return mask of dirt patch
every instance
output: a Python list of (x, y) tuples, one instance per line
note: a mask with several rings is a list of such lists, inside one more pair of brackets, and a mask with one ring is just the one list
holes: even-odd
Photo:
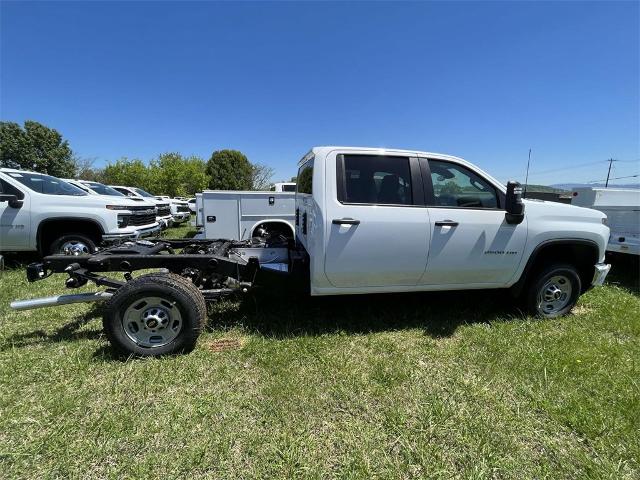
[(242, 347), (242, 343), (240, 339), (218, 339), (208, 343), (207, 346), (208, 349), (214, 352), (221, 352), (223, 351), (240, 349)]

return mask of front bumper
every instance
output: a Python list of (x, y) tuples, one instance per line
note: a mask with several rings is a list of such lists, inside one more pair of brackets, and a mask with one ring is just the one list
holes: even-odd
[(611, 268), (611, 264), (600, 263), (595, 265), (594, 274), (592, 281), (591, 286), (602, 286)]
[(186, 212), (180, 212), (173, 215), (173, 219), (175, 223), (182, 223), (187, 221), (191, 217), (190, 213)]
[(131, 232), (124, 233), (104, 234), (102, 237), (103, 241), (108, 243), (117, 241), (126, 240), (133, 240), (147, 237), (160, 234), (161, 229), (161, 225), (154, 225), (156, 226), (141, 229)]
[(169, 216), (161, 217), (156, 217), (156, 219), (160, 225), (160, 226), (162, 230), (166, 229), (172, 225), (174, 224), (173, 218), (170, 214)]

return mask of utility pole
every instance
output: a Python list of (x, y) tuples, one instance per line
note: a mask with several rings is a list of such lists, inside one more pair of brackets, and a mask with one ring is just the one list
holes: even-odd
[(607, 177), (606, 181), (605, 188), (608, 188), (608, 186), (610, 175), (611, 170), (613, 161), (614, 161), (611, 157), (609, 160), (609, 165)]

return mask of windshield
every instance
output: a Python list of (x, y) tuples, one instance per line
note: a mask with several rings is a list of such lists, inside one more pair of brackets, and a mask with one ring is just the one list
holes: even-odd
[(296, 185), (294, 184), (286, 184), (282, 186), (282, 191), (285, 192), (295, 192), (296, 190)]
[(123, 194), (112, 188), (106, 185), (96, 182), (92, 182), (86, 181), (88, 182), (82, 182), (90, 188), (95, 192), (101, 195), (118, 196), (124, 196)]
[(134, 191), (140, 195), (144, 197), (147, 197), (154, 198), (154, 196), (147, 192), (139, 188), (133, 188)]
[(42, 174), (27, 172), (6, 172), (10, 176), (32, 190), (39, 193), (54, 195), (83, 196), (88, 195), (85, 191), (58, 178)]

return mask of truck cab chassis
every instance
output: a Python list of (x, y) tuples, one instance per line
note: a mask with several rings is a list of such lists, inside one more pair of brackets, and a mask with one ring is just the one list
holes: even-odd
[[(533, 315), (550, 318), (567, 314), (587, 289), (603, 283), (611, 266), (603, 263), (609, 230), (602, 212), (554, 203), (522, 200), (519, 184), (510, 181), (506, 187), (475, 166), (456, 157), (423, 152), (342, 147), (316, 147), (299, 161), (295, 216), (295, 240), (276, 232), (242, 241), (228, 239), (206, 240), (185, 239), (126, 242), (88, 255), (53, 255), (27, 267), (28, 281), (36, 281), (55, 273), (67, 273), (66, 288), (76, 288), (92, 281), (104, 291), (12, 302), (12, 307), (19, 310), (62, 304), (93, 301), (106, 301), (102, 325), (113, 347), (126, 355), (151, 356), (187, 352), (193, 349), (207, 319), (206, 304), (228, 295), (242, 295), (255, 288), (273, 286), (318, 295), (329, 295), (493, 288), (505, 288)], [(133, 271), (157, 270), (134, 278)], [(122, 272), (122, 280), (106, 273)]]

